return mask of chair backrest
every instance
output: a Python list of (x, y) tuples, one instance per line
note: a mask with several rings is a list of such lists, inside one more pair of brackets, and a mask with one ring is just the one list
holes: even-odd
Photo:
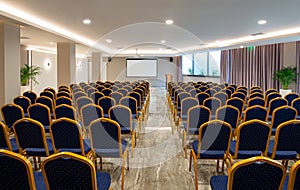
[(27, 97), (31, 100), (31, 104), (34, 104), (37, 97), (37, 94), (31, 91), (27, 91), (23, 93), (23, 96)]
[(137, 109), (137, 103), (136, 99), (133, 98), (133, 97), (125, 96), (127, 97), (123, 97), (120, 101), (120, 104), (125, 106), (129, 108), (130, 109), (132, 114), (138, 114)]
[(76, 102), (77, 110), (80, 111), (83, 106), (89, 104), (93, 103), (93, 100), (91, 98), (87, 97), (81, 97), (79, 98), (78, 98)]
[(212, 96), (217, 93), (217, 91), (213, 89), (208, 88), (208, 89), (203, 92), (210, 94), (208, 95)]
[(24, 118), (24, 113), (22, 107), (19, 106), (15, 104), (7, 104), (3, 106), (2, 106), (1, 110), (2, 116), (7, 127), (11, 128), (16, 121), (20, 119)]
[(95, 104), (88, 104), (84, 106), (83, 106), (80, 111), (83, 126), (87, 128), (90, 124), (91, 122), (104, 116), (103, 109), (99, 106)]
[(71, 106), (64, 104), (60, 104), (62, 105), (57, 106), (54, 111), (54, 115), (55, 119), (64, 118), (62, 117), (68, 118), (74, 120), (75, 120), (76, 112), (75, 108)]
[(50, 109), (46, 106), (42, 104), (38, 103), (36, 103), (32, 105), (28, 108), (29, 119), (30, 118), (40, 122), (41, 124), (45, 126), (49, 126), (51, 124), (51, 120)]
[(202, 92), (203, 93), (198, 93), (195, 98), (197, 98), (199, 102), (199, 105), (203, 105), (204, 100), (205, 100), (210, 97), (210, 95), (206, 93)]
[(63, 149), (68, 149), (69, 152), (70, 150), (71, 149), (81, 149), (81, 155), (85, 155), (84, 147), (82, 137), (80, 126), (76, 121), (66, 118), (60, 118), (60, 119), (53, 121), (50, 127), (50, 133), (53, 144), (53, 146), (54, 152), (63, 151)]
[(205, 92), (208, 88), (207, 86), (201, 86), (198, 88), (201, 92)]
[(109, 111), (109, 117), (110, 119), (115, 121), (119, 124), (121, 128), (126, 129), (130, 132), (133, 131), (132, 126), (132, 116), (131, 111), (128, 107), (121, 105), (116, 105), (112, 107), (111, 107)]
[(224, 106), (223, 106), (217, 109), (216, 114), (216, 119), (219, 120), (226, 122), (231, 125), (232, 128), (235, 129), (237, 127), (239, 119), (239, 114), (240, 116), (239, 110), (235, 107), (228, 105)]
[(49, 152), (47, 143), (46, 142), (46, 138), (45, 131), (43, 125), (39, 122), (29, 118), (26, 118), (19, 120), (15, 123), (13, 127), (14, 133), (15, 134), (20, 153), (29, 148), (31, 149), (38, 148), (43, 148), (45, 153), (45, 156), (49, 156)]
[(273, 111), (272, 118), (272, 127), (275, 129), (282, 123), (287, 121), (295, 119), (297, 115), (297, 110), (295, 108), (288, 106), (282, 106), (278, 108), (277, 108)]
[(63, 91), (61, 91), (57, 93), (56, 96), (57, 98), (62, 97), (64, 97), (71, 98), (71, 94), (67, 92)]
[(113, 106), (117, 104), (116, 103), (114, 99), (110, 97), (106, 96), (103, 97), (98, 100), (98, 104), (103, 110), (104, 114), (108, 114), (109, 109)]
[(102, 94), (104, 93), (98, 92), (93, 92), (90, 96), (90, 97), (96, 105), (97, 103), (98, 105), (98, 100), (106, 95)]
[(240, 113), (239, 117), (241, 117), (241, 115), (244, 109), (244, 101), (242, 99), (235, 97), (233, 98), (231, 98), (227, 100), (226, 105), (230, 105), (237, 108), (239, 111), (239, 115)]
[(192, 89), (188, 92), (190, 93), (192, 97), (197, 97), (195, 96), (199, 93), (194, 89)]
[(198, 142), (198, 146), (197, 157), (200, 157), (200, 153), (203, 152), (210, 150), (217, 151), (223, 151), (228, 154), (230, 142), (232, 137), (232, 127), (228, 123), (218, 120), (211, 120), (201, 125), (199, 131)]
[(12, 147), (9, 139), (9, 134), (6, 126), (1, 122), (0, 123), (0, 149), (3, 149), (12, 151)]
[(55, 98), (56, 93), (55, 89), (51, 87), (48, 87), (46, 88), (42, 91), (47, 91), (51, 92), (54, 96)]
[(275, 92), (268, 94), (266, 97), (265, 103), (265, 107), (268, 107), (269, 106), (269, 102), (273, 99), (280, 97), (282, 96), (278, 93), (276, 92)]
[(290, 172), (288, 184), (288, 189), (291, 190), (295, 190), (300, 189), (300, 171), (299, 169), (300, 165), (300, 161), (298, 161), (293, 164), (291, 169)]
[(24, 113), (28, 113), (27, 112), (28, 107), (31, 105), (31, 100), (28, 98), (24, 96), (19, 96), (13, 99), (14, 104), (18, 105), (22, 107)]
[(300, 121), (298, 120), (291, 120), (284, 122), (277, 127), (275, 135), (274, 144), (274, 145), (271, 158), (276, 158), (276, 151), (290, 151), (299, 152), (300, 150)]
[[(198, 128), (204, 123), (208, 122), (210, 119), (211, 112), (210, 109), (204, 106), (200, 105), (192, 107), (188, 110), (187, 116), (188, 120), (187, 125), (187, 133), (189, 133), (189, 130), (192, 128)], [(193, 131), (195, 131), (194, 129)]]
[(229, 169), (228, 174), (228, 182), (227, 189), (233, 190), (237, 190), (241, 189), (245, 190), (262, 189), (272, 189), (277, 190), (282, 189), (283, 184), (285, 176), (285, 169), (283, 165), (271, 159), (261, 156), (250, 158), (243, 160), (236, 163)]
[(112, 92), (112, 90), (108, 88), (105, 88), (100, 91), (106, 96), (110, 96), (110, 95)]
[(117, 92), (119, 92), (123, 94), (123, 96), (126, 96), (128, 94), (128, 90), (124, 88), (120, 88), (120, 90), (119, 88)]
[(212, 97), (218, 98), (221, 102), (221, 106), (224, 106), (226, 104), (227, 98), (227, 94), (223, 92), (219, 92), (213, 95), (215, 96)]
[(50, 111), (50, 113), (54, 113), (53, 112), (54, 105), (53, 100), (48, 97), (44, 96), (41, 96), (36, 99), (36, 103), (39, 103), (44, 105), (48, 107)]
[(285, 99), (278, 97), (280, 98), (276, 98), (272, 99), (269, 103), (268, 110), (268, 115), (272, 115), (273, 111), (277, 108), (279, 108), (279, 107), (288, 105), (287, 99), (286, 101)]
[(129, 96), (134, 98), (137, 102), (137, 105), (141, 107), (142, 105), (141, 95), (139, 93), (135, 92), (131, 92), (130, 91)]
[(44, 91), (40, 93), (40, 97), (44, 96), (49, 98), (53, 101), (55, 101), (55, 94), (54, 94), (50, 91)]
[(261, 120), (262, 121), (266, 121), (267, 119), (268, 114), (267, 116), (267, 114), (268, 112), (266, 108), (261, 106), (256, 105), (254, 106), (248, 107), (244, 112), (244, 116), (243, 120), (244, 122), (249, 121), (255, 119)]
[(117, 122), (110, 119), (105, 118), (101, 118), (92, 122), (89, 126), (89, 133), (91, 144), (91, 149), (96, 153), (101, 152), (107, 150), (113, 150), (111, 149), (119, 150), (119, 155), (117, 156), (122, 156), (121, 132), (121, 130), (120, 126)]
[(266, 89), (265, 96), (266, 97), (270, 94), (276, 92), (274, 93), (278, 93), (276, 89), (268, 89), (267, 91)]
[(16, 189), (29, 190), (36, 190), (36, 188), (33, 173), (31, 164), (29, 160), (28, 160), (23, 156), (10, 151), (4, 150), (0, 150), (0, 185), (1, 189), (12, 189), (18, 190)]
[(237, 127), (235, 131), (236, 139), (236, 146), (234, 158), (238, 158), (238, 151), (240, 150), (251, 151), (261, 151), (265, 157), (266, 155), (267, 157), (268, 146), (272, 130), (271, 126), (265, 122), (264, 122), (260, 120), (254, 119), (243, 123)]
[(254, 92), (256, 93), (251, 93), (249, 97), (249, 99), (251, 99), (257, 97), (264, 99), (264, 97), (263, 93), (259, 92)]
[(87, 94), (81, 91), (74, 93), (73, 94), (74, 102), (78, 101), (76, 100), (79, 99), (81, 97), (87, 97)]
[(86, 189), (97, 190), (97, 186), (96, 173), (95, 167), (91, 160), (83, 156), (68, 152), (61, 153), (55, 154), (47, 158), (43, 161), (41, 166), (46, 185), (48, 190), (53, 189)]
[(288, 102), (288, 105), (291, 106), (292, 105), (292, 101), (300, 97), (300, 95), (298, 93), (292, 92), (287, 94), (284, 96), (284, 100), (285, 98)]
[(71, 99), (67, 97), (58, 97), (55, 102), (55, 105), (58, 106), (64, 104), (71, 106), (72, 106), (72, 99)]
[(206, 99), (205, 100), (203, 103), (204, 107), (205, 106), (211, 110), (211, 114), (214, 115), (215, 115), (216, 111), (221, 105), (221, 101), (217, 98), (213, 97), (210, 97)]
[(114, 91), (114, 92), (111, 93), (110, 96), (112, 98), (115, 100), (116, 104), (119, 104), (120, 99), (123, 97), (123, 94), (119, 92)]
[(252, 98), (248, 100), (248, 104), (247, 107), (256, 106), (260, 106), (265, 107), (265, 100), (263, 98), (257, 97), (253, 97), (255, 98)]
[(231, 99), (232, 98), (236, 97), (242, 99), (244, 101), (246, 101), (246, 95), (244, 93), (240, 92), (235, 92), (231, 95)]
[(188, 97), (184, 99), (183, 99), (181, 103), (181, 117), (180, 115), (181, 119), (183, 116), (187, 116), (188, 110), (192, 107), (199, 105), (199, 103), (198, 99), (192, 97)]

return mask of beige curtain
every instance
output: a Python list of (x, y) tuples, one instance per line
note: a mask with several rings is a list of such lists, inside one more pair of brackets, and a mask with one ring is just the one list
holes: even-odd
[(299, 75), (300, 71), (300, 41), (297, 41), (296, 44), (296, 66), (298, 75), (297, 77), (296, 90), (299, 94), (300, 92), (300, 73)]
[(220, 82), (222, 83), (227, 82), (225, 83), (230, 83), (230, 72), (229, 67), (230, 69), (229, 60), (229, 50), (223, 50), (221, 51), (221, 55), (220, 72)]
[(182, 56), (177, 56), (176, 59), (177, 73), (177, 82), (182, 82), (183, 81), (182, 72)]

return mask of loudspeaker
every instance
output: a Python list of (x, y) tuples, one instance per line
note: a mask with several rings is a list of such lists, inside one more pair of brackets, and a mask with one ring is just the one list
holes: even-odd
[(108, 57), (108, 62), (111, 62), (112, 61), (112, 57)]
[(170, 57), (169, 61), (170, 59), (170, 62), (173, 62), (173, 57)]

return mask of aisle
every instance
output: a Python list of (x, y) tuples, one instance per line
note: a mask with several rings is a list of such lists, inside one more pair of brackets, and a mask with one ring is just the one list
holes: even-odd
[[(135, 153), (133, 158), (130, 158), (130, 170), (125, 172), (125, 189), (132, 190), (181, 190), (191, 190), (195, 189), (194, 184), (194, 173), (188, 171), (188, 159), (184, 159), (182, 149), (181, 141), (173, 121), (170, 116), (170, 112), (167, 105), (165, 89), (159, 88), (153, 88), (151, 91), (151, 99), (149, 109), (148, 119), (142, 123), (142, 130), (135, 149)], [(211, 175), (211, 171), (215, 171), (215, 164), (212, 162), (201, 161), (201, 168), (198, 163), (199, 171), (199, 189), (206, 190), (210, 189), (209, 186), (209, 179)], [(112, 184), (113, 189), (120, 189), (120, 168), (109, 164), (107, 170), (111, 173), (113, 179)]]

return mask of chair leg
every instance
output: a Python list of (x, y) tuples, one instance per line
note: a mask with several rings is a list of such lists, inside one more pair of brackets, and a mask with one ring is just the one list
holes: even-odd
[(187, 158), (187, 146), (186, 142), (187, 144), (186, 139), (186, 133), (184, 129), (183, 134), (183, 139), (182, 140), (184, 152), (184, 158)]
[(223, 158), (222, 163), (222, 172), (224, 172), (224, 170), (225, 160)]
[(191, 171), (192, 157), (192, 150), (190, 153), (190, 158), (189, 167), (189, 171)]
[(33, 158), (34, 162), (34, 167), (36, 171), (37, 169), (37, 161), (35, 155)]
[(217, 162), (216, 171), (219, 172), (219, 160), (217, 160)]
[(136, 136), (134, 131), (132, 134), (132, 138), (131, 136), (132, 140), (132, 149), (131, 154), (132, 152), (132, 158), (134, 155), (134, 148), (136, 144), (135, 141), (136, 141), (135, 136)]
[(100, 170), (102, 170), (102, 165), (103, 165), (102, 161), (102, 157), (100, 157)]
[(195, 154), (194, 151), (191, 151), (193, 158), (194, 162), (194, 166), (195, 180), (195, 186), (196, 190), (198, 190), (198, 178), (197, 163), (197, 159)]

